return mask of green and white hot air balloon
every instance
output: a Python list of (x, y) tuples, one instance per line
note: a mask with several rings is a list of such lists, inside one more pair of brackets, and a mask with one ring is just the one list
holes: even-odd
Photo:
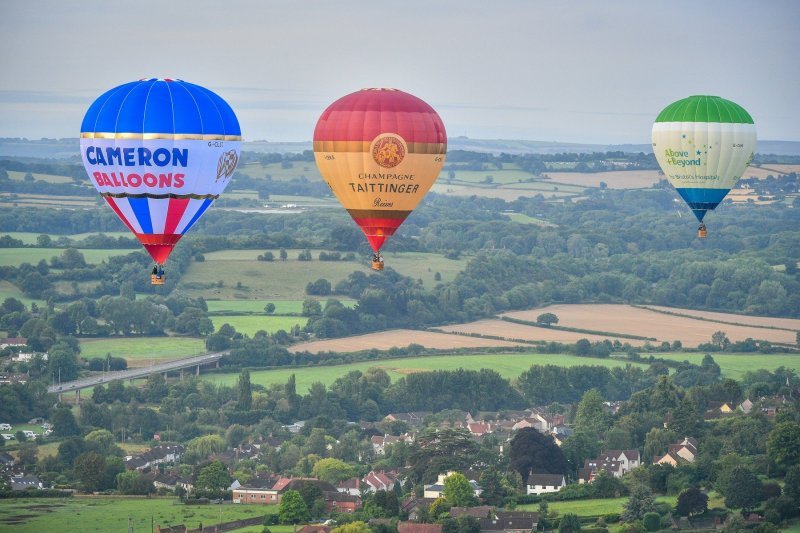
[(701, 238), (707, 236), (703, 219), (707, 211), (715, 208), (735, 185), (752, 160), (756, 145), (756, 132), (753, 120), (746, 110), (734, 102), (715, 96), (696, 95), (677, 101), (664, 108), (655, 120), (652, 131), (652, 146), (658, 162), (668, 179), (691, 209), (701, 224), (698, 233)]

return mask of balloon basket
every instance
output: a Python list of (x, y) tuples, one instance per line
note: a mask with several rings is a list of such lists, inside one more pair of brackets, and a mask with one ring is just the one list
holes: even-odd
[(371, 268), (376, 271), (381, 271), (384, 269), (384, 265), (383, 261), (372, 261), (371, 264)]
[(166, 276), (164, 275), (160, 276), (160, 277), (154, 274), (152, 275), (151, 276), (151, 284), (154, 285), (164, 285), (165, 283)]
[(706, 238), (707, 236), (707, 230), (705, 226), (703, 224), (698, 230), (698, 237), (702, 239)]

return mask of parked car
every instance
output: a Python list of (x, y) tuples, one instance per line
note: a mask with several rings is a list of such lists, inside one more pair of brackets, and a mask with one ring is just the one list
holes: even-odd
[(2, 437), (6, 440), (15, 440), (15, 436), (12, 434), (2, 434)]
[(6, 423), (0, 423), (0, 430), (11, 430), (12, 428), (12, 426), (10, 424)]

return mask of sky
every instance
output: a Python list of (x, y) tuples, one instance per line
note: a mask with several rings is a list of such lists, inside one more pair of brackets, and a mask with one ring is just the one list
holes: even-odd
[(800, 141), (800, 1), (674, 0), (670, 1), (438, 0), (387, 2), (343, 0), (234, 1), (165, 0), (3, 0), (0, 4), (0, 137), (54, 138), (77, 137), (84, 112), (96, 97), (119, 84), (146, 77), (178, 78), (207, 87), (226, 99), (237, 113), (245, 140), (309, 141), (321, 111), (338, 98), (364, 87), (396, 87), (424, 99), (439, 112), (450, 136), (609, 144), (649, 142), (653, 118), (669, 103), (693, 94), (714, 94), (738, 102), (753, 115), (760, 139)]

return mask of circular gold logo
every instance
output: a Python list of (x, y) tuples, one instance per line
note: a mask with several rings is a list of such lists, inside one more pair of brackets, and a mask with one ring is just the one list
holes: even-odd
[(373, 142), (372, 151), (372, 156), (375, 162), (380, 166), (386, 168), (391, 168), (396, 166), (402, 162), (406, 154), (406, 149), (404, 144), (399, 137), (391, 135), (386, 135), (378, 138)]

